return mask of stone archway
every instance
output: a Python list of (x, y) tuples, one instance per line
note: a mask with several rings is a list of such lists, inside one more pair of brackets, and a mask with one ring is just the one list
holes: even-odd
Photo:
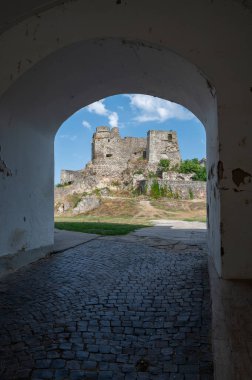
[[(29, 157), (27, 161), (22, 163), (22, 167), (17, 168), (17, 179), (20, 174), (25, 179), (25, 172), (31, 170), (33, 174), (25, 181), (22, 195), (32, 207), (33, 213), (29, 215), (29, 209), (22, 210), (19, 226), (11, 229), (6, 237), (6, 250), (10, 249), (7, 241), (14, 241), (13, 253), (21, 251), (24, 257), (27, 251), (41, 248), (50, 251), (53, 243), (52, 210), (53, 164), (53, 153), (52, 144), (55, 134), (63, 119), (81, 106), (111, 93), (130, 92), (143, 92), (174, 100), (190, 108), (203, 122), (206, 126), (208, 146), (208, 158), (210, 166), (218, 160), (217, 144), (210, 143), (218, 139), (216, 107), (216, 99), (209, 90), (206, 78), (191, 64), (168, 50), (146, 45), (141, 41), (111, 40), (96, 40), (83, 43), (78, 43), (68, 48), (58, 51), (40, 63), (18, 81), (15, 87), (5, 97), (7, 115), (12, 113), (13, 103), (8, 112), (9, 101), (19, 105), (19, 111), (12, 123), (14, 129), (21, 134), (19, 140), (24, 139), (24, 144), (17, 147), (20, 151), (20, 157), (25, 157), (24, 152)], [(209, 224), (214, 231), (219, 229), (213, 225), (218, 222), (218, 205), (215, 201), (215, 210), (209, 214)], [(34, 240), (29, 234), (26, 227), (32, 217), (33, 221), (33, 235), (37, 229), (39, 239)], [(215, 247), (210, 251), (218, 250), (217, 241), (219, 232), (213, 234), (210, 230), (211, 245)], [(112, 62), (102, 63), (102, 57), (113, 54), (121, 59)], [(209, 180), (209, 197), (211, 193), (211, 187), (215, 188), (214, 179)], [(34, 130), (34, 140), (30, 137)], [(13, 180), (16, 176), (11, 176), (8, 180)], [(157, 62), (163, 64), (157, 68)], [(15, 213), (19, 209), (15, 204)], [(214, 202), (211, 197), (208, 202)]]
[[(248, 52), (250, 21), (249, 11), (237, 2), (228, 5), (228, 15), (225, 19), (227, 5), (224, 0), (217, 4), (209, 2), (197, 2), (193, 5), (185, 1), (165, 3), (159, 0), (153, 13), (153, 2), (128, 3), (111, 1), (106, 4), (95, 1), (87, 6), (80, 1), (66, 3), (59, 6), (53, 3), (40, 11), (32, 10), (17, 23), (12, 24), (1, 36), (2, 56), (0, 81), (1, 151), (1, 226), (1, 260), (3, 272), (22, 265), (44, 255), (51, 250), (53, 240), (53, 137), (61, 122), (77, 109), (99, 98), (123, 92), (138, 92), (154, 95), (180, 103), (192, 111), (204, 124), (207, 132), (209, 229), (209, 250), (219, 274), (226, 278), (251, 278), (251, 237), (249, 233), (251, 194), (251, 167), (249, 138), (250, 102), (251, 91), (248, 82), (251, 57)], [(232, 59), (234, 52), (239, 55), (239, 62), (246, 62), (245, 66)], [(217, 120), (216, 90), (218, 98), (218, 127)], [(237, 217), (232, 219), (231, 205)], [(238, 254), (241, 240), (244, 249)], [(144, 17), (139, 24), (140, 13)]]

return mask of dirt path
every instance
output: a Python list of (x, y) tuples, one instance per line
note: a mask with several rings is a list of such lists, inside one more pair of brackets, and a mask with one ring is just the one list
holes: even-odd
[(138, 205), (138, 210), (139, 210), (134, 217), (135, 218), (143, 217), (148, 218), (153, 218), (162, 217), (162, 213), (165, 218), (165, 213), (151, 205), (150, 201), (148, 200), (141, 200)]

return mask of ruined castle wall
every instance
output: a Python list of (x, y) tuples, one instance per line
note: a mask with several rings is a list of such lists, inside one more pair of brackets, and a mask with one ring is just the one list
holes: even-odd
[(60, 181), (61, 184), (65, 184), (70, 182), (74, 182), (78, 180), (79, 179), (81, 180), (83, 177), (83, 171), (64, 170), (63, 170), (61, 170), (61, 174)]
[(166, 159), (170, 160), (172, 166), (180, 163), (181, 159), (178, 142), (177, 135), (175, 131), (161, 131), (149, 130), (147, 137), (147, 158), (150, 163), (158, 163), (162, 159)]
[[(200, 181), (172, 181), (168, 180), (158, 179), (159, 186), (167, 189), (173, 193), (175, 197), (177, 196), (181, 199), (193, 199), (191, 198), (200, 199), (206, 199), (206, 182)], [(145, 180), (139, 181), (138, 186), (144, 194), (145, 191), (149, 194), (152, 185), (155, 179)]]
[(138, 138), (126, 137), (122, 139), (117, 128), (112, 128), (111, 130), (107, 127), (98, 127), (93, 137), (92, 161), (96, 175), (101, 176), (119, 176), (127, 167), (128, 160), (133, 157), (143, 157), (146, 151), (147, 139), (143, 138)]
[(61, 184), (70, 182), (81, 183), (88, 176), (93, 175), (100, 178), (110, 177), (112, 181), (121, 179), (122, 173), (129, 167), (131, 162), (140, 163), (143, 158), (146, 170), (156, 172), (159, 161), (163, 158), (171, 160), (171, 166), (180, 162), (180, 155), (176, 132), (172, 131), (148, 131), (148, 138), (143, 138), (129, 137), (121, 138), (118, 128), (111, 128), (104, 126), (96, 128), (92, 141), (92, 159), (91, 163), (87, 164), (84, 170), (78, 171), (63, 170), (61, 174)]

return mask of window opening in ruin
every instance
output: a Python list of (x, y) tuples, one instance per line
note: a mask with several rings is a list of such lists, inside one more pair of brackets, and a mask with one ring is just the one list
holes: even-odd
[(110, 154), (106, 154), (106, 157), (112, 157), (114, 155)]
[(168, 136), (168, 141), (171, 142), (172, 140), (172, 134), (169, 133)]

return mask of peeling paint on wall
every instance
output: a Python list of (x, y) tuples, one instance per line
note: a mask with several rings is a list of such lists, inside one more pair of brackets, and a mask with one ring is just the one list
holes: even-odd
[(152, 45), (142, 41), (135, 41), (123, 39), (121, 41), (123, 45), (127, 45), (132, 48), (139, 48), (143, 47), (156, 50), (159, 51), (163, 51), (164, 49), (156, 45)]
[(215, 97), (216, 94), (216, 90), (215, 89), (209, 80), (207, 78), (206, 83), (207, 81), (207, 85), (209, 89), (212, 96), (213, 97)]
[(238, 188), (241, 184), (245, 184), (245, 185), (251, 182), (252, 175), (250, 173), (246, 172), (243, 170), (239, 168), (232, 170), (232, 179), (233, 181), (236, 185)]
[[(10, 169), (9, 169), (4, 161), (4, 160), (1, 159), (1, 155), (0, 157), (0, 173), (3, 173), (3, 176), (10, 177), (8, 176), (12, 176), (12, 173)], [(0, 146), (0, 150), (1, 152), (1, 148)]]
[(218, 177), (218, 181), (221, 181), (223, 179), (224, 169), (223, 163), (222, 161), (218, 161), (217, 170)]
[(211, 166), (208, 172), (208, 180), (211, 180), (214, 176), (214, 164), (212, 165)]
[(123, 0), (116, 0), (116, 4), (119, 5), (123, 4), (126, 5), (127, 5), (127, 1)]
[(245, 137), (244, 136), (238, 144), (239, 146), (243, 147), (247, 144), (246, 143), (247, 138)]
[(206, 76), (201, 70), (198, 70), (200, 74), (205, 80), (208, 88), (213, 98), (215, 98), (216, 94), (216, 92), (215, 88), (210, 81)]

